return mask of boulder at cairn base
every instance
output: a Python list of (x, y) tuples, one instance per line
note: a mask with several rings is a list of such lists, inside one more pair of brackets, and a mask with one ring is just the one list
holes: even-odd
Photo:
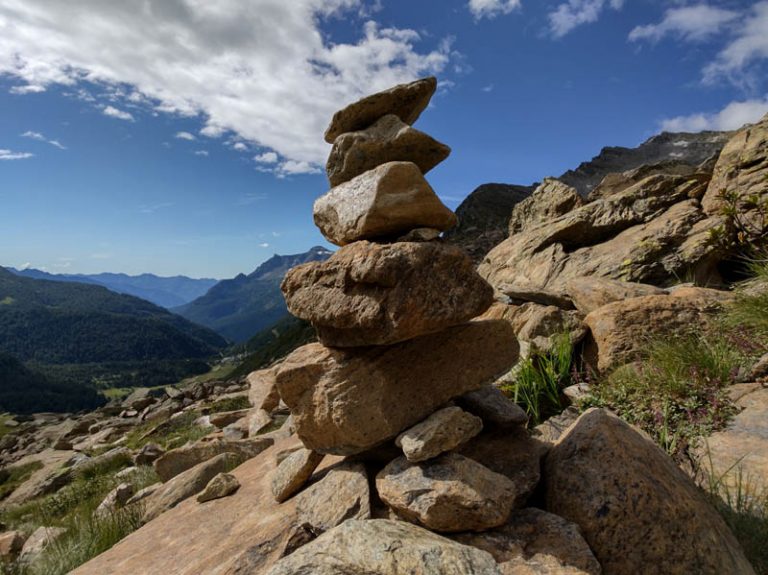
[(449, 156), (450, 148), (422, 132), (411, 127), (403, 122), (395, 115), (391, 114), (383, 117), (370, 127), (361, 131), (343, 134), (336, 139), (326, 166), (328, 176), (331, 186), (337, 186), (367, 171), (387, 162), (400, 161), (414, 162), (423, 175)]
[(501, 575), (493, 558), (489, 553), (472, 547), (460, 544), (405, 522), (381, 519), (369, 520), (349, 520), (304, 546), (280, 561), (269, 571), (267, 575), (349, 575), (353, 574), (378, 575)]
[(578, 524), (605, 573), (614, 575), (689, 575), (755, 575), (739, 545), (720, 516), (697, 487), (651, 439), (606, 410), (591, 409), (584, 413), (552, 449), (546, 460), (546, 502), (548, 510)]
[(511, 327), (504, 321), (476, 321), (392, 346), (344, 350), (326, 348), (319, 344), (309, 344), (298, 349), (286, 358), (277, 375), (277, 383), (281, 396), (292, 412), (298, 435), (307, 448), (318, 452), (345, 455), (360, 453), (397, 436), (400, 432), (417, 423), (455, 397), (478, 388), (512, 366), (518, 358), (518, 346)]
[(411, 463), (403, 456), (389, 463), (376, 477), (376, 487), (381, 499), (401, 517), (436, 531), (447, 532), (480, 531), (499, 526), (507, 521), (517, 497), (515, 484), (505, 476), (496, 473), (471, 459), (455, 453), (449, 453), (422, 463)]
[(370, 126), (380, 118), (388, 114), (394, 114), (407, 124), (413, 124), (427, 106), (437, 87), (437, 81), (435, 77), (428, 77), (406, 84), (397, 85), (387, 90), (366, 97), (336, 112), (333, 117), (324, 135), (325, 141), (332, 144), (342, 133), (359, 131)]
[(319, 340), (328, 347), (355, 347), (396, 343), (463, 323), (485, 311), (493, 301), (493, 290), (477, 273), (470, 259), (460, 248), (434, 242), (400, 242), (392, 244), (376, 244), (368, 242), (357, 242), (339, 250), (326, 261), (301, 265), (289, 271), (281, 286), (288, 308), (295, 316), (311, 322), (317, 331)]
[(396, 237), (417, 228), (434, 228), (443, 231), (451, 228), (458, 223), (456, 215), (442, 203), (422, 174), (418, 166), (410, 161), (398, 161), (383, 164), (335, 187), (315, 201), (313, 209), (314, 222), (326, 238), (334, 244), (342, 246), (358, 240), (391, 237)]

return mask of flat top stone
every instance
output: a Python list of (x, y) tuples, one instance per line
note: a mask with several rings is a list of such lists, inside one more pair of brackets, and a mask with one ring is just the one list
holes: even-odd
[(337, 137), (343, 133), (357, 131), (367, 128), (384, 115), (395, 114), (405, 123), (412, 124), (426, 107), (435, 91), (437, 86), (437, 79), (433, 77), (428, 77), (406, 84), (400, 84), (389, 89), (366, 97), (336, 112), (324, 136), (326, 142), (333, 143)]

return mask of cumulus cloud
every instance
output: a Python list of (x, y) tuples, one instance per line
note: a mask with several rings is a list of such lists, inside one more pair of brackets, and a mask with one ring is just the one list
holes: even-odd
[(195, 136), (189, 132), (185, 131), (181, 131), (176, 133), (175, 138), (189, 141), (193, 141), (197, 139), (196, 138)]
[(17, 152), (7, 149), (0, 149), (0, 161), (6, 161), (27, 159), (33, 157), (34, 154), (27, 152)]
[(49, 144), (62, 150), (66, 150), (66, 147), (59, 142), (59, 141), (46, 138), (43, 134), (33, 131), (27, 131), (23, 133), (22, 132), (21, 137), (29, 138), (35, 140), (44, 142)]
[(242, 142), (237, 142), (232, 145), (232, 147), (235, 151), (244, 152), (248, 150), (248, 149), (247, 145)]
[(604, 9), (608, 6), (615, 10), (620, 10), (623, 6), (625, 0), (569, 0), (558, 5), (556, 9), (548, 15), (550, 30), (554, 37), (561, 38), (566, 35), (574, 29), (582, 25), (596, 22), (599, 18)]
[(727, 24), (731, 23), (739, 17), (739, 13), (734, 11), (710, 6), (706, 4), (679, 7), (667, 10), (659, 23), (640, 26), (635, 27), (629, 34), (629, 41), (647, 40), (655, 42), (668, 35), (678, 36), (688, 41), (703, 41), (721, 32)]
[(708, 130), (735, 130), (748, 123), (758, 122), (768, 111), (768, 98), (763, 99), (756, 99), (738, 102), (732, 102), (718, 112), (710, 113), (702, 113), (675, 117), (661, 121), (661, 128), (666, 131), (675, 132), (696, 132)]
[(278, 155), (274, 152), (265, 152), (259, 155), (254, 156), (253, 160), (258, 163), (263, 164), (275, 164), (278, 160)]
[(483, 18), (493, 18), (500, 14), (508, 14), (521, 7), (521, 0), (469, 0), (468, 7), (476, 20)]
[(103, 107), (102, 113), (107, 116), (115, 118), (126, 121), (134, 121), (133, 115), (129, 112), (118, 109), (110, 105)]
[(335, 42), (323, 27), (329, 17), (350, 16), (351, 23), (370, 2), (359, 0), (222, 0), (213, 3), (196, 0), (145, 0), (139, 3), (97, 0), (4, 0), (0, 5), (0, 74), (15, 77), (21, 84), (16, 90), (36, 90), (56, 84), (70, 86), (74, 93), (86, 81), (90, 88), (119, 87), (126, 93), (102, 110), (120, 112), (120, 118), (131, 119), (116, 106), (151, 106), (158, 112), (200, 117), (205, 124), (199, 134), (217, 138), (229, 132), (252, 144), (272, 150), (287, 160), (283, 171), (322, 163), (329, 151), (321, 136), (334, 111), (366, 94), (445, 69), (452, 58), (450, 44), (432, 38), (429, 47), (415, 30), (382, 27), (373, 21), (353, 25), (359, 29), (353, 41)]
[(704, 71), (704, 78), (708, 83), (723, 77), (738, 81), (749, 65), (768, 59), (768, 1), (762, 1), (755, 4), (746, 16), (744, 20), (736, 29), (736, 33), (718, 55), (715, 61), (706, 67)]

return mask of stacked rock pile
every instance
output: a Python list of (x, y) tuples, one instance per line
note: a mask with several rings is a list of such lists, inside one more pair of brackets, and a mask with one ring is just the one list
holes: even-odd
[[(492, 442), (467, 450), (467, 443), (486, 428), (485, 434), (521, 428), (527, 422), (524, 412), (487, 383), (517, 362), (519, 349), (511, 326), (503, 320), (469, 321), (486, 311), (493, 302), (493, 289), (476, 273), (472, 261), (461, 249), (442, 242), (439, 234), (458, 223), (455, 214), (443, 205), (423, 175), (449, 155), (449, 148), (411, 126), (435, 92), (436, 79), (427, 78), (364, 98), (335, 114), (325, 138), (334, 145), (326, 168), (332, 189), (314, 203), (314, 221), (326, 238), (341, 248), (327, 261), (300, 265), (289, 272), (281, 286), (290, 312), (314, 325), (320, 342), (303, 346), (288, 357), (276, 375), (278, 392), (291, 411), (298, 436), (306, 447), (284, 459), (273, 479), (273, 494), (281, 502), (300, 490), (326, 454), (354, 456), (359, 462), (383, 445), (397, 446), (402, 453), (377, 470), (375, 485), (381, 501), (401, 518), (440, 532), (479, 531), (505, 524), (513, 508), (521, 506), (538, 479), (538, 469), (530, 473), (511, 468), (495, 455)], [(355, 517), (370, 516), (370, 503), (357, 504)]]

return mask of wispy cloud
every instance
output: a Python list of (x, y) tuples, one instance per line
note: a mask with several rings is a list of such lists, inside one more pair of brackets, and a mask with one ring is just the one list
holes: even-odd
[(133, 115), (129, 112), (118, 109), (110, 105), (103, 107), (102, 113), (107, 116), (115, 118), (126, 121), (134, 121)]
[(198, 150), (193, 153), (197, 156), (207, 157), (209, 156), (209, 152), (205, 150)]
[(176, 204), (173, 202), (164, 202), (160, 203), (140, 206), (138, 210), (141, 213), (148, 214), (152, 214), (162, 209), (171, 207)]
[(488, 93), (492, 92), (494, 89), (494, 84), (490, 84), (481, 88), (482, 91)]
[(98, 253), (93, 253), (89, 255), (90, 260), (91, 259), (98, 260), (104, 260), (113, 258), (113, 254), (104, 252), (96, 252)]
[(38, 132), (32, 131), (27, 131), (20, 135), (22, 137), (29, 138), (35, 140), (44, 142), (49, 144), (62, 150), (68, 149), (57, 140), (49, 139), (42, 134)]
[(468, 7), (476, 21), (485, 18), (493, 18), (501, 14), (508, 14), (521, 7), (521, 0), (469, 0)]
[(249, 193), (239, 197), (241, 198), (237, 201), (237, 205), (243, 206), (247, 205), (251, 205), (267, 199), (268, 199), (268, 195), (265, 193)]
[(629, 33), (629, 41), (636, 41), (647, 40), (656, 43), (666, 36), (677, 36), (689, 41), (704, 41), (723, 31), (726, 25), (732, 22), (739, 17), (739, 13), (734, 11), (711, 6), (704, 4), (667, 9), (660, 23), (637, 26)]
[(265, 242), (258, 244), (258, 247), (262, 248), (266, 248), (270, 247), (270, 244), (266, 242)]
[(176, 133), (175, 138), (189, 141), (193, 141), (197, 139), (196, 138), (195, 136), (189, 132), (185, 131), (181, 131)]
[(21, 160), (30, 158), (34, 156), (34, 154), (27, 152), (17, 152), (7, 149), (0, 149), (0, 161), (4, 161)]
[(551, 34), (556, 38), (561, 38), (579, 26), (596, 22), (599, 18), (606, 7), (609, 6), (615, 10), (620, 10), (623, 6), (625, 0), (569, 0), (560, 4), (554, 11), (550, 12), (548, 16)]
[(724, 131), (737, 129), (748, 123), (758, 122), (764, 115), (768, 114), (768, 98), (730, 103), (720, 111), (709, 113), (700, 113), (666, 119), (661, 122), (662, 130), (674, 132), (696, 132), (708, 130)]

